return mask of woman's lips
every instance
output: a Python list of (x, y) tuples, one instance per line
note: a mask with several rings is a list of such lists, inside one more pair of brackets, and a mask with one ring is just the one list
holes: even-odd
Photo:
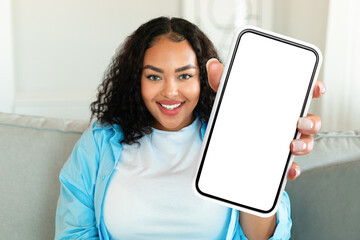
[(176, 100), (161, 100), (163, 101), (158, 101), (157, 103), (161, 112), (166, 115), (171, 116), (173, 116), (179, 113), (181, 110), (184, 103), (184, 102)]

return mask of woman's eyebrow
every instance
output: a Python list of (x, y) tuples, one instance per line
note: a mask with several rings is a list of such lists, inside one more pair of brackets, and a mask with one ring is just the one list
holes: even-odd
[(144, 69), (149, 69), (153, 70), (157, 72), (164, 73), (164, 71), (162, 69), (155, 67), (151, 65), (147, 65), (142, 68)]
[(186, 65), (186, 66), (175, 69), (175, 72), (179, 72), (189, 69), (195, 69), (197, 68), (193, 65), (189, 64), (190, 65)]
[[(195, 69), (197, 68), (193, 65), (190, 64), (176, 69), (175, 68), (175, 72), (179, 72), (184, 71), (188, 69)], [(160, 68), (150, 65), (146, 65), (142, 68), (145, 69), (150, 69), (157, 72), (164, 73), (164, 72), (165, 71)]]

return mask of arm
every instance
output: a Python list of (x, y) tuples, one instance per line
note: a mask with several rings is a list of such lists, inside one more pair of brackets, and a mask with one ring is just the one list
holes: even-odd
[(97, 147), (95, 143), (91, 129), (88, 129), (82, 136), (75, 146), (73, 151), (68, 160), (65, 164), (59, 176), (61, 185), (60, 194), (58, 201), (56, 213), (56, 228), (55, 239), (98, 239), (98, 230), (96, 224), (93, 196), (94, 196), (94, 185), (96, 177), (97, 167), (97, 159), (99, 156)]
[(290, 239), (292, 222), (291, 217), (290, 200), (288, 194), (284, 192), (281, 199), (280, 203), (279, 208), (276, 214), (268, 218), (262, 218), (241, 212), (240, 211), (239, 219), (241, 231), (242, 236), (239, 238), (243, 240), (252, 239), (284, 239)]
[(240, 212), (239, 218), (240, 224), (244, 233), (248, 239), (268, 239), (272, 237), (270, 236), (273, 236), (277, 223), (276, 215), (270, 216), (272, 217), (264, 218), (260, 217), (243, 212)]

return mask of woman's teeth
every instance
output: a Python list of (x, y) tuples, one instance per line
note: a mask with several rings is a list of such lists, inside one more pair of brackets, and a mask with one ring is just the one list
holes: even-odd
[(162, 104), (160, 103), (161, 106), (169, 110), (173, 110), (181, 105), (181, 103), (172, 105), (168, 105)]

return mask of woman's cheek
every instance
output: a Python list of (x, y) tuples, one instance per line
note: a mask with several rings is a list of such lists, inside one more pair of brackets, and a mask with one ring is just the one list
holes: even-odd
[(197, 80), (192, 82), (186, 86), (185, 90), (186, 94), (187, 95), (189, 99), (198, 99), (200, 95), (200, 81), (198, 78)]

